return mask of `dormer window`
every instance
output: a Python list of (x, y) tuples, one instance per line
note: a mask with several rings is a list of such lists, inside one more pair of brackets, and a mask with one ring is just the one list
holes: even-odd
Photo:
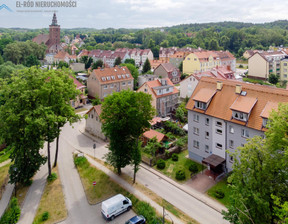
[(197, 101), (195, 101), (195, 107), (202, 110), (206, 110), (207, 106), (207, 104), (203, 102)]
[(232, 118), (238, 120), (246, 122), (248, 121), (250, 114), (254, 106), (257, 102), (257, 98), (249, 97), (245, 95), (245, 96), (240, 95), (234, 102), (230, 108), (232, 111)]
[(232, 114), (233, 119), (240, 120), (241, 121), (245, 121), (245, 123), (248, 119), (248, 114), (241, 112), (237, 111), (233, 111)]
[(268, 120), (267, 118), (263, 118), (262, 125), (262, 126), (266, 128)]

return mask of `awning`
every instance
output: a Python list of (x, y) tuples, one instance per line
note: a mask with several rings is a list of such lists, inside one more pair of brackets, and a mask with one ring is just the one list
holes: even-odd
[(202, 161), (203, 164), (209, 165), (213, 168), (215, 168), (221, 164), (225, 162), (225, 159), (217, 155), (213, 154), (211, 154), (211, 155), (204, 159)]

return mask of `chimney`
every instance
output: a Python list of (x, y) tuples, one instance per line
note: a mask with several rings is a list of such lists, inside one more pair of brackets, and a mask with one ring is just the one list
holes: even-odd
[(221, 91), (222, 90), (223, 84), (221, 81), (217, 81), (217, 90)]
[(242, 86), (239, 84), (236, 85), (235, 93), (237, 94), (241, 94), (242, 90)]

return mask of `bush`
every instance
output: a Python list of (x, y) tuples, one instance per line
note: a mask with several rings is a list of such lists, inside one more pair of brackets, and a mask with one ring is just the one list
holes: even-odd
[(148, 203), (147, 202), (139, 201), (141, 202), (137, 203), (136, 207), (137, 213), (143, 215), (149, 223), (153, 220), (154, 220), (156, 216), (156, 212), (154, 208)]
[(186, 178), (185, 173), (186, 172), (182, 169), (181, 169), (177, 171), (176, 172), (176, 179), (179, 180), (184, 180)]
[(77, 157), (77, 155), (74, 159), (74, 162), (76, 166), (82, 166), (88, 162), (86, 158), (84, 156), (82, 157)]
[(172, 161), (178, 161), (178, 154), (174, 153), (172, 155)]
[(245, 67), (241, 64), (240, 63), (239, 68), (243, 68)]
[(48, 182), (52, 182), (57, 179), (57, 174), (56, 173), (52, 173), (51, 175), (47, 177)]
[(1, 224), (11, 223), (17, 223), (20, 217), (21, 212), (20, 207), (19, 207), (17, 198), (13, 197), (11, 200), (7, 210), (5, 212), (1, 218), (0, 221)]
[(156, 164), (157, 164), (157, 168), (160, 169), (164, 169), (165, 167), (165, 161), (163, 159), (159, 159)]
[(189, 167), (189, 171), (193, 173), (197, 173), (199, 169), (198, 168), (197, 164), (196, 163), (192, 163)]
[(225, 193), (221, 190), (217, 190), (214, 192), (214, 196), (219, 199), (221, 199), (225, 197)]
[(41, 219), (43, 221), (45, 221), (49, 219), (49, 211), (48, 213), (47, 211), (43, 213)]

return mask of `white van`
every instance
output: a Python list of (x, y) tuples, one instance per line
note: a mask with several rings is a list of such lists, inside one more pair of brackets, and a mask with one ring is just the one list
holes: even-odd
[(126, 197), (125, 198), (122, 194), (118, 194), (102, 202), (101, 209), (102, 215), (103, 215), (105, 219), (113, 220), (116, 216), (124, 212), (124, 211), (128, 211), (131, 209), (132, 205), (132, 203), (130, 199)]

